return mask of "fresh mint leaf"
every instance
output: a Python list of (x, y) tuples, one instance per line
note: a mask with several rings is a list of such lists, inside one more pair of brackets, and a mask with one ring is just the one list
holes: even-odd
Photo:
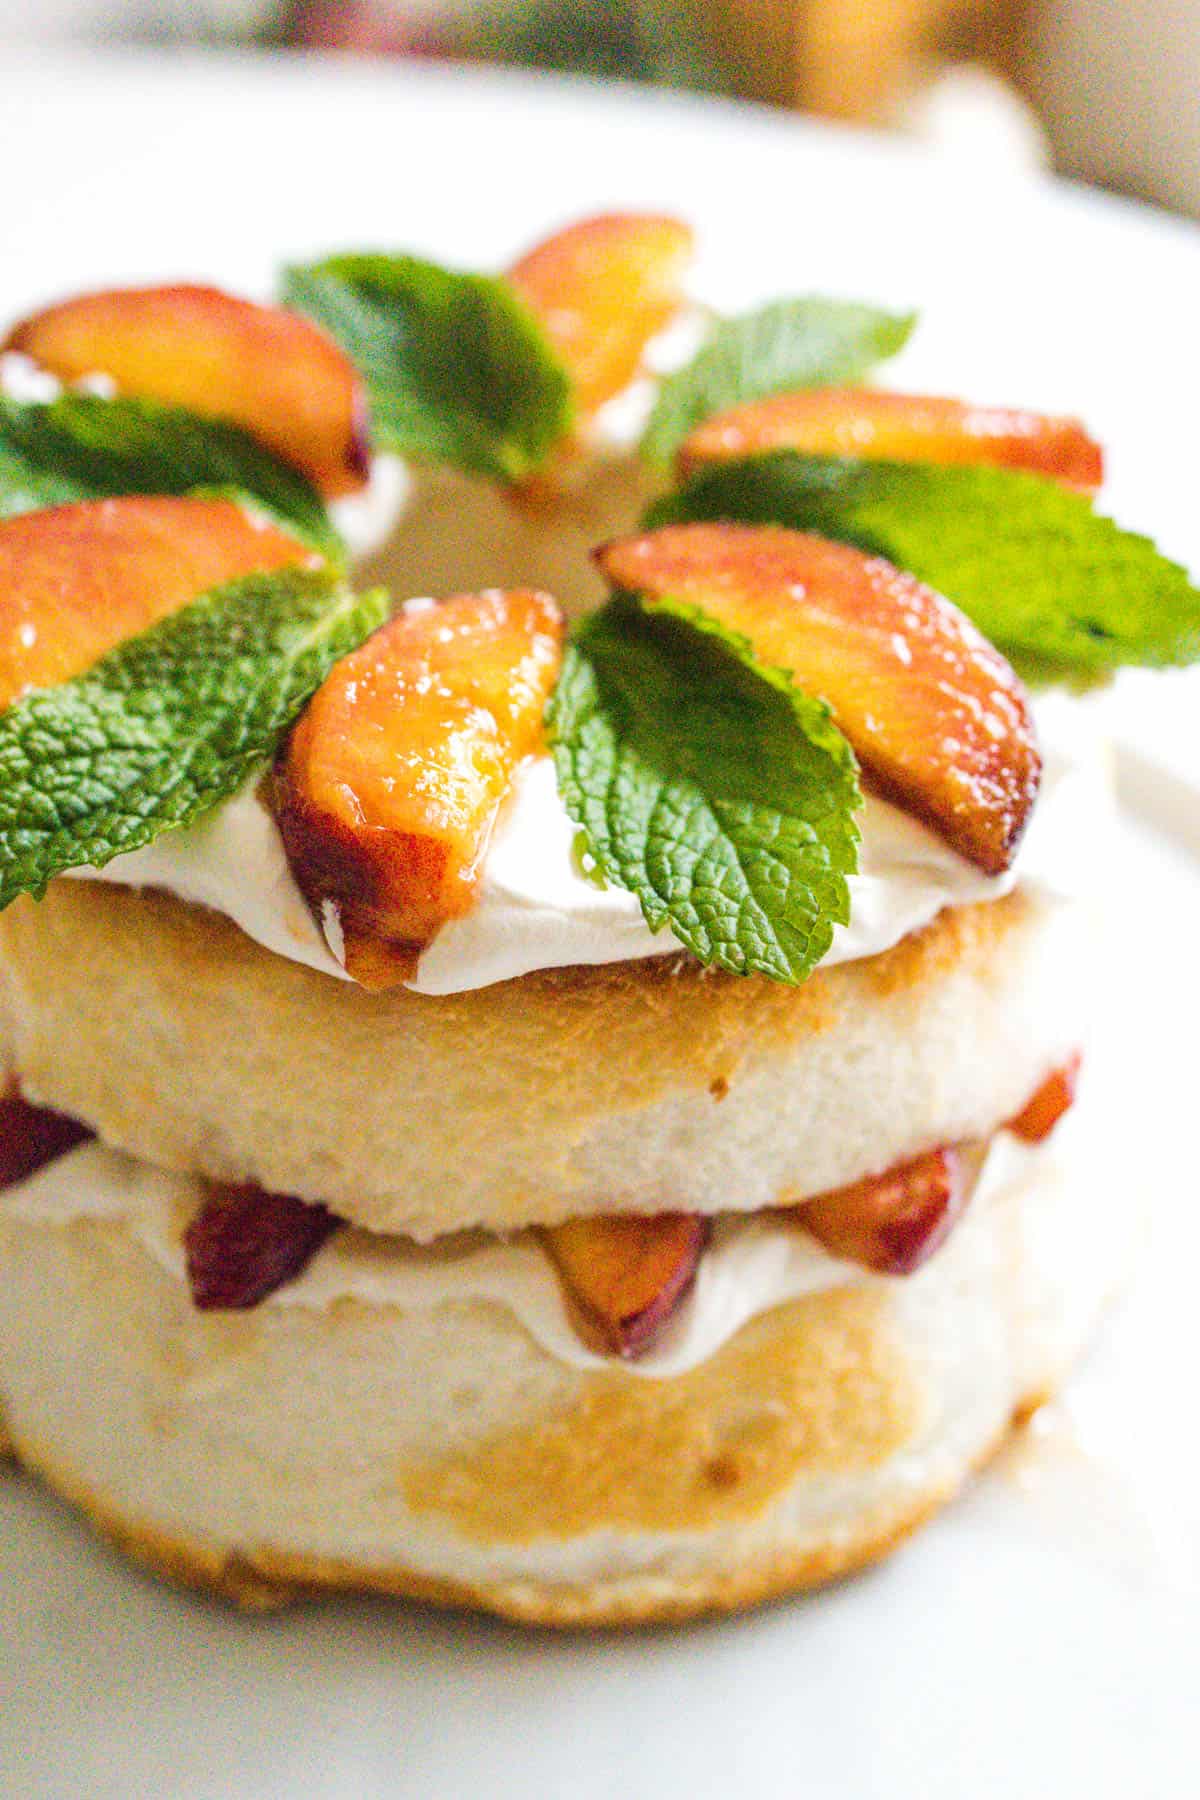
[(201, 492), (228, 492), (258, 504), (288, 529), (336, 560), (345, 554), (321, 498), (306, 480), (237, 426), (149, 400), (66, 393), (48, 403), (27, 403), (0, 396), (0, 518), (81, 500), (134, 494), (185, 495)]
[(1088, 499), (1038, 475), (995, 467), (869, 462), (780, 451), (713, 467), (651, 508), (648, 524), (713, 518), (777, 524), (844, 540), (910, 571), (955, 602), (1032, 679), (1094, 679), (1126, 664), (1172, 667), (1200, 659), (1200, 595), (1183, 568), (1163, 557), (1148, 539), (1122, 529), (1095, 511)]
[(213, 591), (117, 647), (80, 677), (26, 696), (0, 714), (0, 909), (22, 892), (41, 894), (50, 878), (73, 866), (98, 866), (192, 820), (231, 795), (273, 755), (284, 733), (335, 661), (357, 646), (386, 617), (387, 601), (382, 591), (355, 597), (331, 570), (287, 570), (250, 576)]
[(663, 381), (642, 440), (642, 453), (650, 462), (666, 467), (685, 438), (707, 419), (736, 405), (793, 389), (854, 382), (903, 347), (915, 324), (915, 313), (894, 314), (865, 304), (810, 297), (773, 302), (755, 311), (720, 322), (692, 361)]
[(284, 296), (288, 304), (309, 315), (341, 343), (368, 384), (376, 444), (399, 454), (451, 465), (505, 482), (519, 481), (537, 469), (569, 428), (572, 416), (570, 380), (534, 315), (502, 279), (452, 271), (409, 255), (347, 254), (285, 271)]
[(645, 610), (633, 597), (620, 595), (577, 628), (548, 714), (560, 792), (602, 874), (636, 895), (652, 931), (666, 926), (702, 962), (737, 974), (761, 973), (791, 984), (801, 981), (831, 946), (833, 926), (849, 918), (848, 875), (855, 870), (858, 833), (853, 814), (861, 799), (855, 759), (824, 703), (797, 690), (784, 672), (758, 665), (749, 644), (692, 609), (665, 601)]

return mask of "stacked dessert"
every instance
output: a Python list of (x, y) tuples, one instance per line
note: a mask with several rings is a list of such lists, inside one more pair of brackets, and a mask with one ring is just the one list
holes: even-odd
[[(849, 302), (779, 301), (741, 320), (691, 320), (701, 347), (661, 380), (641, 371), (682, 300), (690, 233), (674, 220), (624, 215), (571, 226), (498, 278), (394, 255), (346, 255), (287, 272), (280, 308), (185, 287), (89, 294), (36, 313), (8, 337), (0, 428), (0, 930), (9, 1086), (0, 1199), (0, 1407), (14, 1452), (154, 1568), (255, 1604), (330, 1585), (426, 1596), (554, 1623), (677, 1617), (815, 1583), (876, 1557), (944, 1500), (1071, 1363), (1115, 1274), (1075, 1254), (1106, 1200), (1080, 1159), (1093, 1126), (1075, 1092), (1095, 961), (1077, 839), (1103, 840), (1104, 774), (1046, 688), (1103, 681), (1120, 663), (1185, 661), (1200, 648), (1200, 600), (1182, 572), (1092, 510), (1101, 452), (1077, 422), (862, 386), (913, 321)], [(490, 584), (456, 592), (486, 516), (504, 519)], [(380, 509), (396, 514), (370, 566), (392, 592), (351, 579), (351, 537), (379, 533)], [(437, 582), (410, 577), (436, 517)], [(636, 448), (610, 423), (645, 404)], [(548, 562), (566, 571), (559, 596), (537, 583)]]

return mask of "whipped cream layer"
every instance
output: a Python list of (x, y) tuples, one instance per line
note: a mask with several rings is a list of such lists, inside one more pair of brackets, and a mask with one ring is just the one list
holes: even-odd
[[(678, 953), (680, 946), (669, 930), (651, 933), (635, 896), (613, 885), (599, 885), (579, 868), (575, 852), (576, 830), (558, 794), (551, 758), (541, 757), (524, 765), (498, 818), (482, 866), (473, 912), (446, 925), (421, 957), (409, 988), (432, 996), (462, 992), (548, 968), (602, 964)], [(1046, 761), (1042, 789), (1017, 861), (1002, 877), (987, 877), (909, 815), (869, 795), (863, 809), (859, 872), (850, 879), (851, 923), (836, 929), (826, 964), (877, 956), (933, 919), (943, 908), (999, 898), (1020, 881), (1063, 896), (1083, 891), (1110, 802), (1086, 707), (1053, 697), (1038, 706)], [(264, 947), (334, 977), (348, 978), (294, 882), (280, 836), (257, 779), (193, 826), (165, 834), (146, 848), (73, 874), (134, 887), (156, 887), (221, 912)], [(336, 913), (327, 907), (329, 939), (337, 944)]]
[[(327, 1311), (346, 1299), (407, 1312), (453, 1304), (488, 1303), (505, 1308), (550, 1357), (582, 1370), (621, 1367), (650, 1380), (680, 1375), (709, 1359), (751, 1319), (794, 1298), (835, 1288), (909, 1280), (879, 1275), (830, 1255), (793, 1220), (763, 1214), (719, 1217), (693, 1286), (650, 1352), (622, 1364), (585, 1345), (570, 1317), (559, 1278), (533, 1232), (504, 1240), (478, 1231), (422, 1246), (345, 1227), (325, 1244), (302, 1274), (261, 1302), (261, 1310), (297, 1308)], [(56, 1228), (81, 1220), (122, 1221), (150, 1256), (178, 1282), (187, 1282), (182, 1233), (206, 1197), (205, 1185), (191, 1177), (164, 1171), (92, 1142), (72, 1151), (0, 1197), (0, 1208), (41, 1227)], [(1002, 1204), (1007, 1193), (1033, 1179), (1057, 1180), (1073, 1117), (1068, 1116), (1047, 1145), (1030, 1147), (1001, 1131), (986, 1151), (975, 1152), (971, 1210)]]

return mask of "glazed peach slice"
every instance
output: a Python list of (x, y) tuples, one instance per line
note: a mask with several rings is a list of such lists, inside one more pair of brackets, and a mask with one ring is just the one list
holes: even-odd
[(0, 707), (7, 706), (30, 691), (59, 683), (83, 672), (115, 646), (213, 588), (253, 572), (317, 560), (308, 548), (228, 501), (164, 497), (130, 497), (83, 502), (21, 515), (0, 523)]
[(967, 1184), (961, 1155), (954, 1147), (942, 1147), (870, 1177), (818, 1197), (793, 1210), (796, 1220), (832, 1254), (880, 1273), (906, 1276), (917, 1269), (944, 1241), (966, 1202)]
[(65, 382), (100, 373), (111, 378), (120, 392), (176, 404), (239, 424), (286, 461), (301, 469), (326, 496), (335, 496), (362, 488), (367, 476), (366, 395), (355, 367), (336, 343), (308, 319), (285, 309), (255, 304), (210, 287), (177, 285), (152, 288), (109, 290), (78, 296), (34, 315), (13, 329), (3, 348), (19, 351)]
[(1094, 492), (1103, 478), (1103, 452), (1078, 420), (1016, 409), (978, 406), (950, 398), (912, 395), (878, 389), (829, 387), (786, 393), (738, 406), (707, 420), (688, 437), (679, 451), (678, 470), (684, 479), (713, 463), (784, 449), (812, 454), (948, 464), (996, 464), (1041, 474), (1084, 492)]
[(1007, 662), (950, 602), (882, 559), (804, 532), (727, 523), (678, 525), (609, 545), (596, 554), (601, 570), (615, 587), (634, 593), (650, 606), (669, 599), (695, 608), (747, 640), (763, 663), (789, 671), (799, 687), (826, 700), (873, 788), (936, 830), (953, 849), (991, 875), (1010, 866), (1038, 789), (1040, 763), (1027, 696)]
[(252, 1307), (303, 1272), (319, 1248), (338, 1227), (339, 1221), (326, 1207), (291, 1196), (266, 1192), (251, 1184), (214, 1187), (184, 1232), (185, 1262), (194, 1306), (199, 1310), (238, 1310)]
[(0, 1097), (0, 1190), (28, 1179), (39, 1169), (92, 1136), (87, 1128), (68, 1116), (27, 1102), (16, 1089)]
[(543, 747), (543, 712), (561, 661), (562, 616), (555, 602), (543, 593), (491, 591), (436, 602), (414, 602), (336, 665), (293, 730), (276, 771), (276, 811), (293, 873), (332, 938), (341, 935), (346, 971), (367, 988), (392, 986), (410, 974), (421, 949), (444, 923), (470, 910), (492, 824), (520, 762)]
[(1042, 1082), (1021, 1111), (1007, 1123), (1007, 1129), (1028, 1143), (1035, 1144), (1044, 1141), (1075, 1102), (1082, 1055), (1077, 1051)]
[(589, 415), (622, 390), (637, 373), (646, 344), (676, 314), (682, 299), (682, 277), (692, 253), (693, 236), (686, 224), (666, 216), (614, 213), (585, 219), (563, 230), (533, 248), (510, 269), (508, 279), (535, 312), (569, 373), (580, 413)]
[(693, 1214), (669, 1213), (652, 1216), (605, 1216), (574, 1219), (554, 1227), (543, 1228), (543, 1239), (561, 1276), (584, 1333), (605, 1351), (629, 1359), (648, 1350), (689, 1290), (708, 1236), (708, 1220)]

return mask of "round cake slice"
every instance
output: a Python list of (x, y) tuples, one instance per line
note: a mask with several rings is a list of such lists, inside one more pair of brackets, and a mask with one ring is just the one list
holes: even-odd
[(425, 1241), (472, 1226), (498, 1232), (595, 1213), (746, 1212), (789, 1204), (883, 1170), (932, 1146), (981, 1137), (1010, 1116), (1081, 1040), (1090, 944), (1078, 909), (1032, 891), (945, 912), (883, 954), (821, 970), (800, 987), (703, 970), (683, 955), (540, 973), (457, 995), (369, 994), (263, 950), (222, 918), (163, 894), (60, 881), (41, 903), (21, 901), (0, 918), (0, 937), (23, 1089), (29, 1098), (82, 1119), (109, 1144), (165, 1167), (322, 1201), (352, 1223)]
[[(204, 1187), (93, 1145), (72, 1152), (0, 1199), (0, 1359), (7, 1424), (18, 1454), (130, 1552), (163, 1573), (259, 1607), (313, 1588), (357, 1588), (482, 1606), (514, 1618), (558, 1625), (662, 1620), (743, 1605), (833, 1578), (878, 1557), (951, 1497), (1021, 1415), (1054, 1391), (1124, 1270), (1130, 1209), (1105, 1206), (1101, 1133), (1085, 1098), (1039, 1145), (1002, 1132), (969, 1154), (969, 1204), (944, 1245), (916, 1275), (886, 1277), (825, 1254), (795, 1220), (720, 1223), (671, 1349), (646, 1363), (619, 1363), (574, 1340), (547, 1262), (529, 1242), (453, 1242), (432, 1250), (352, 1231), (333, 1237), (303, 1275), (248, 1312), (199, 1312), (188, 1289), (182, 1236)], [(730, 1289), (762, 1304), (740, 1323), (729, 1312)]]
[[(679, 373), (639, 455), (604, 443), (603, 419), (680, 303), (690, 232), (675, 220), (619, 214), (568, 227), (495, 278), (441, 269), (419, 258), (341, 255), (286, 275), (287, 307), (264, 307), (193, 286), (104, 291), (33, 315), (11, 340), (51, 397), (10, 400), (30, 431), (86, 434), (97, 491), (0, 523), (0, 1269), (0, 1436), (115, 1541), (162, 1573), (256, 1606), (331, 1587), (426, 1597), (556, 1626), (681, 1619), (816, 1585), (878, 1558), (939, 1507), (1062, 1378), (1122, 1274), (1135, 1210), (1106, 1174), (1109, 1127), (1124, 1114), (1090, 1040), (1109, 780), (1078, 700), (1036, 700), (976, 615), (1038, 680), (1096, 680), (1122, 659), (1182, 659), (1194, 597), (1173, 568), (1089, 510), (1101, 454), (1078, 422), (844, 385), (779, 395), (753, 317)], [(373, 562), (397, 591), (356, 591), (326, 498), (349, 495), (374, 528), (381, 489), (366, 460), (368, 401), (379, 451), (440, 462), (392, 485), (413, 518)], [(821, 330), (899, 344), (906, 321), (829, 301)], [(1109, 616), (1108, 556), (1125, 584), (1145, 581), (1153, 627)], [(272, 404), (307, 369), (324, 371), (305, 422)], [(104, 395), (53, 386), (101, 374), (123, 404), (117, 442)], [(130, 462), (131, 420), (172, 452)], [(672, 454), (689, 486), (664, 496)]]

